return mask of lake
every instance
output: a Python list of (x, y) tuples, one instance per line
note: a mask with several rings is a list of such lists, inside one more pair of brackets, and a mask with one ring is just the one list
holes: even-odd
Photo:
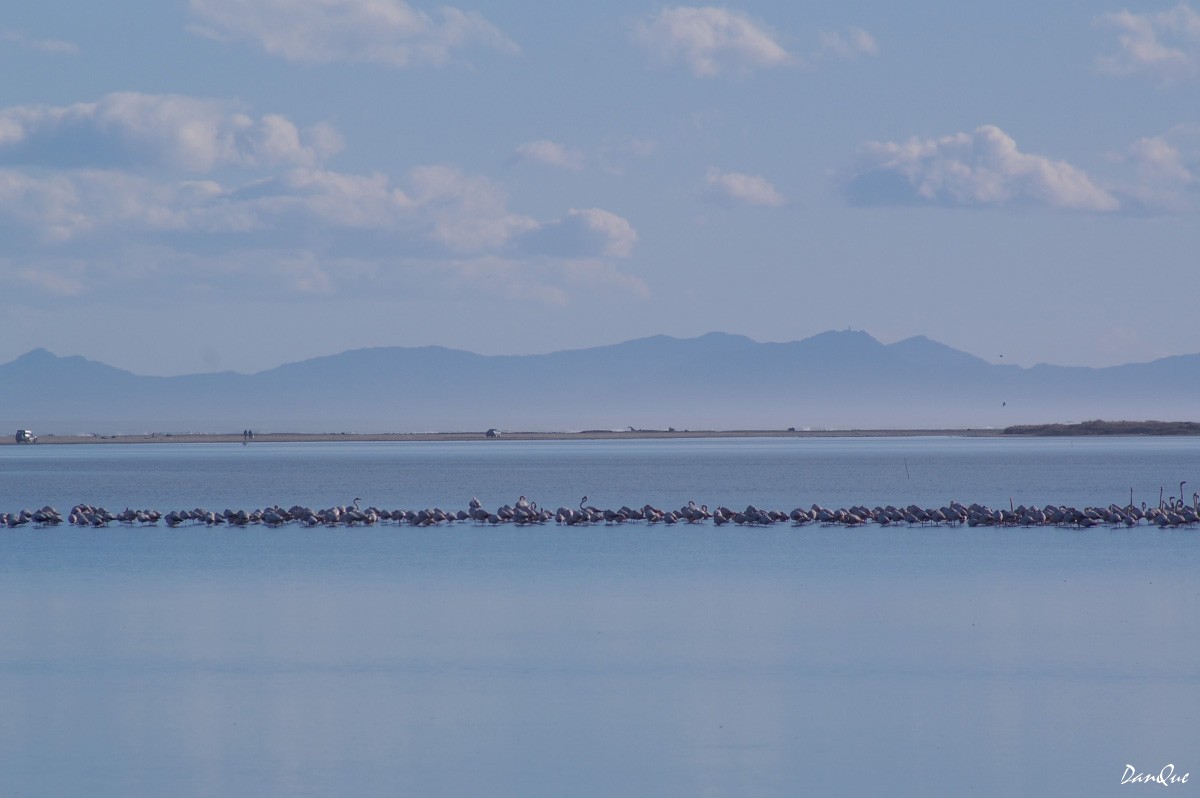
[[(466, 796), (1119, 795), (1143, 786), (1119, 783), (1127, 764), (1156, 776), (1168, 763), (1187, 773), (1200, 750), (1200, 582), (1194, 576), (1200, 530), (891, 528), (662, 526), (485, 528), (462, 524), (438, 528), (65, 528), (0, 532), (0, 769), (7, 794), (31, 796), (426, 795)], [(799, 505), (992, 503), (1125, 504), (1200, 488), (1200, 453), (1195, 439), (719, 439), (697, 441), (60, 446), (0, 447), (0, 511), (78, 503), (169, 509), (345, 504), (356, 497), (381, 507), (464, 507), (472, 495), (491, 507), (526, 495), (548, 507), (575, 506), (585, 492), (596, 506), (701, 503), (786, 509)]]

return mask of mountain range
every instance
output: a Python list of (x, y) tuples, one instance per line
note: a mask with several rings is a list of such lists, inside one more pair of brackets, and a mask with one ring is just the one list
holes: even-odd
[(781, 429), (978, 428), (1093, 419), (1184, 420), (1195, 417), (1200, 396), (1200, 355), (1175, 356), (1145, 363), (1100, 368), (998, 365), (920, 336), (885, 345), (864, 332), (839, 330), (788, 343), (762, 343), (737, 335), (714, 333), (688, 339), (657, 336), (606, 346), (540, 355), (486, 356), (436, 346), (367, 348), (291, 363), (254, 374), (224, 372), (165, 377), (139, 375), (77, 356), (61, 357), (38, 348), (0, 367), (0, 424), (55, 434), (235, 432), (248, 428), (266, 432), (408, 432), (485, 430), (566, 431), (589, 429)]

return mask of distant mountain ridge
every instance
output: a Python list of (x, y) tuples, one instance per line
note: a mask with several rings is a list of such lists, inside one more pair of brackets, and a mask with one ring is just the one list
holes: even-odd
[(234, 432), (247, 428), (280, 432), (403, 432), (483, 430), (676, 429), (969, 428), (1079, 421), (1093, 418), (1187, 420), (1200, 415), (1200, 355), (1175, 356), (1151, 362), (1102, 368), (998, 365), (921, 336), (885, 345), (863, 331), (832, 331), (788, 343), (760, 343), (742, 336), (716, 332), (685, 340), (661, 335), (604, 346), (535, 355), (488, 356), (436, 346), (366, 348), (290, 363), (253, 374), (220, 372), (171, 377), (142, 376), (77, 356), (61, 357), (37, 348), (0, 367), (0, 424), (52, 433)]

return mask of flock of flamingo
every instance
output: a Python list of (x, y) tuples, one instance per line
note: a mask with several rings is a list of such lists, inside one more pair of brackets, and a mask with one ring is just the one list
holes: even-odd
[[(201, 508), (167, 512), (127, 509), (115, 514), (104, 508), (80, 503), (71, 509), (64, 522), (76, 527), (102, 528), (115, 524), (130, 526), (157, 526), (160, 521), (172, 529), (181, 526), (278, 527), (297, 524), (304, 527), (367, 526), (390, 524), (425, 527), (464, 522), (488, 526), (511, 524), (520, 526), (552, 523), (569, 526), (615, 525), (640, 522), (649, 525), (701, 524), (752, 526), (770, 526), (778, 524), (856, 527), (871, 524), (882, 526), (964, 525), (970, 527), (1060, 527), (1087, 528), (1099, 525), (1116, 527), (1157, 526), (1161, 528), (1190, 527), (1200, 523), (1200, 493), (1193, 493), (1191, 506), (1174, 497), (1165, 501), (1160, 494), (1159, 506), (1133, 505), (1132, 494), (1128, 505), (1078, 508), (1062, 505), (1012, 506), (1007, 509), (995, 509), (975, 503), (968, 506), (953, 501), (942, 507), (857, 506), (833, 509), (814, 504), (789, 511), (761, 509), (752, 505), (738, 511), (720, 505), (713, 510), (691, 501), (677, 509), (666, 510), (647, 504), (639, 508), (601, 509), (587, 504), (588, 496), (583, 497), (576, 508), (560, 507), (553, 512), (521, 496), (516, 503), (488, 511), (477, 498), (472, 498), (466, 510), (423, 509), (419, 510), (390, 510), (360, 506), (361, 498), (355, 498), (351, 504), (316, 510), (298, 505), (285, 509), (277, 505), (249, 511), (228, 509), (218, 512)], [(55, 527), (64, 523), (61, 513), (49, 505), (40, 509), (0, 514), (0, 526), (13, 529), (29, 525), (35, 528)]]

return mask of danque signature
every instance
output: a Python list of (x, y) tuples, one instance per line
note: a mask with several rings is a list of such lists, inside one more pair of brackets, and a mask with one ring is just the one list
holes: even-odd
[(1186, 784), (1189, 779), (1190, 773), (1177, 774), (1175, 764), (1166, 764), (1158, 773), (1140, 772), (1131, 764), (1126, 764), (1120, 783), (1125, 784), (1152, 784), (1164, 786), (1170, 786), (1176, 784)]

